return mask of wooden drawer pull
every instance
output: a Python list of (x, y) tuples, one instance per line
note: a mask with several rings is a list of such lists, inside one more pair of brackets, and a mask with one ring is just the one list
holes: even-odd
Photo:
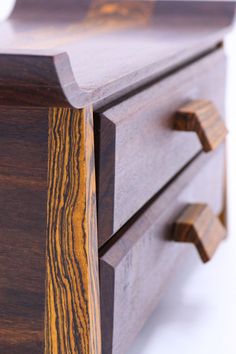
[(212, 257), (221, 241), (226, 237), (226, 230), (220, 221), (218, 217), (215, 216), (209, 206), (205, 204), (192, 204), (187, 207), (182, 214), (178, 219), (175, 224), (174, 233), (174, 240), (181, 242), (188, 242), (193, 243), (196, 247), (203, 262), (209, 261)]
[(192, 101), (179, 109), (176, 113), (174, 123), (174, 129), (182, 131), (192, 131), (196, 132), (202, 145), (204, 151), (207, 152), (214, 150), (219, 145), (223, 142), (228, 132), (223, 120), (221, 119), (220, 115), (212, 102), (204, 100), (195, 100), (197, 101)]

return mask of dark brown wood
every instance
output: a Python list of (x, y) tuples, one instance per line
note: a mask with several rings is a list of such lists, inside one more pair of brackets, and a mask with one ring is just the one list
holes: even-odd
[(0, 25), (0, 104), (53, 107), (58, 106), (82, 108), (91, 103), (103, 104), (112, 98), (118, 97), (143, 84), (156, 79), (173, 69), (216, 48), (221, 42), (233, 19), (235, 3), (228, 2), (205, 4), (195, 4), (191, 1), (176, 2), (160, 1), (155, 2), (137, 1), (100, 1), (70, 0), (66, 2), (60, 1), (37, 1), (19, 0), (11, 17)]
[(102, 112), (94, 119), (98, 121), (95, 129), (98, 170), (97, 182), (98, 188), (98, 225), (99, 245), (103, 244), (121, 227), (196, 154), (202, 149), (201, 144), (194, 133), (180, 132), (173, 130), (173, 119), (176, 111), (189, 100), (204, 97), (214, 102), (221, 115), (224, 116), (225, 63), (225, 59), (222, 49), (214, 53), (149, 87), (142, 91), (138, 92), (112, 107)]
[(98, 284), (98, 256), (96, 224), (95, 172), (93, 154), (93, 119), (91, 107), (80, 110), (62, 109), (24, 108), (0, 107), (0, 114), (0, 286), (0, 354), (56, 354), (101, 354), (99, 293)]
[[(0, 24), (0, 239), (0, 354), (101, 354), (97, 252), (95, 178), (93, 150), (92, 112), (90, 108), (93, 103), (97, 112), (114, 112), (114, 121), (102, 114), (96, 125), (103, 135), (103, 140), (97, 140), (98, 185), (104, 206), (99, 220), (104, 223), (104, 235), (101, 244), (135, 213), (187, 163), (200, 151), (201, 147), (194, 134), (171, 132), (172, 116), (178, 105), (200, 97), (200, 89), (205, 98), (217, 101), (216, 106), (221, 112), (224, 93), (224, 57), (221, 49), (224, 36), (233, 20), (235, 3), (195, 4), (191, 2), (176, 2), (56, 0), (18, 0), (15, 8), (8, 20)], [(125, 233), (134, 241), (129, 241), (132, 249), (123, 240), (119, 249), (120, 259), (114, 257), (118, 265), (105, 259), (111, 250), (105, 254), (101, 264), (108, 278), (102, 276), (101, 284), (106, 278), (110, 285), (102, 299), (108, 315), (108, 335), (104, 350), (109, 350), (114, 323), (126, 342), (126, 336), (130, 340), (147, 315), (137, 312), (142, 317), (134, 319), (130, 310), (130, 321), (117, 322), (117, 312), (126, 313), (126, 305), (116, 293), (129, 290), (121, 272), (133, 265), (129, 256), (140, 255), (137, 246), (139, 242), (146, 247), (146, 260), (155, 238), (148, 225), (156, 227), (152, 216), (149, 212), (133, 225), (135, 233), (130, 229)], [(162, 220), (163, 207), (170, 204), (186, 177), (176, 182), (154, 210), (155, 220)], [(133, 291), (126, 304), (149, 306), (145, 314), (150, 312), (158, 298), (158, 291), (153, 303), (145, 300), (141, 287), (134, 300)], [(213, 205), (221, 207), (220, 189), (215, 193), (209, 187), (205, 199), (217, 198)], [(143, 281), (142, 266), (148, 270), (153, 262), (151, 257), (149, 265), (142, 264), (136, 274), (132, 272), (134, 281)], [(130, 171), (131, 186), (126, 194), (121, 185)], [(174, 250), (187, 246), (169, 242), (164, 257), (172, 254), (169, 249), (171, 243)], [(114, 331), (115, 350), (120, 354), (122, 349)], [(171, 170), (176, 145), (181, 152)], [(164, 275), (168, 276), (175, 259), (173, 251), (173, 262), (166, 265)], [(122, 137), (126, 138), (123, 148), (129, 158), (123, 160)], [(114, 283), (118, 284), (116, 276), (120, 277), (123, 286), (114, 288)], [(168, 214), (164, 225), (177, 215)], [(178, 199), (175, 204), (178, 211), (183, 202)], [(170, 132), (175, 135), (176, 142), (171, 141)], [(127, 102), (130, 119), (126, 120)], [(122, 135), (127, 123), (127, 135)], [(163, 148), (169, 145), (168, 155)], [(215, 177), (220, 179), (222, 169)], [(148, 235), (148, 241), (144, 241), (143, 235)], [(176, 94), (168, 92), (170, 86)], [(178, 77), (178, 72), (188, 66)], [(138, 119), (135, 114), (140, 107)], [(193, 167), (192, 177), (197, 173)], [(115, 116), (118, 111), (124, 116)], [(105, 180), (106, 188), (100, 183)], [(206, 83), (205, 76), (212, 84)], [(136, 118), (139, 124), (132, 123)], [(200, 67), (194, 63), (199, 60)], [(121, 302), (115, 303), (114, 298)]]
[(114, 216), (114, 206), (115, 174), (115, 141), (116, 127), (114, 123), (95, 114), (94, 127), (95, 125), (95, 150), (97, 193), (99, 217), (98, 218), (98, 236), (99, 247), (108, 239), (104, 235), (109, 235), (113, 232)]
[(47, 189), (47, 159), (48, 123), (47, 110), (34, 108), (29, 113), (28, 109), (20, 108), (16, 110), (11, 107), (0, 107), (0, 248), (0, 354), (22, 354), (43, 353), (44, 347), (45, 288), (46, 270), (45, 257), (46, 247)]
[(211, 151), (215, 149), (224, 141), (226, 136), (228, 132), (224, 122), (221, 117), (215, 106), (212, 102), (205, 100), (196, 100), (191, 102), (180, 108), (176, 113), (174, 121), (174, 129), (181, 131), (192, 131), (196, 132), (202, 145), (204, 151), (207, 152)]
[(222, 148), (214, 153), (205, 154), (201, 153), (153, 202), (128, 225), (115, 236), (115, 240), (105, 246), (100, 255), (100, 275), (101, 297), (103, 354), (116, 354), (125, 353), (128, 347), (158, 303), (163, 292), (167, 285), (171, 281), (171, 277), (178, 273), (179, 265), (188, 257), (195, 259), (196, 253), (195, 249), (190, 244), (173, 242), (173, 224), (183, 209), (190, 203), (200, 202), (208, 204), (213, 210), (215, 214), (219, 214), (223, 208), (224, 158), (224, 152)]
[(180, 242), (188, 242), (193, 243), (196, 247), (203, 262), (208, 262), (213, 256), (221, 241), (225, 239), (226, 235), (226, 229), (222, 224), (217, 216), (215, 216), (211, 209), (208, 205), (204, 204), (192, 204), (188, 206), (177, 220), (175, 224), (174, 240)]

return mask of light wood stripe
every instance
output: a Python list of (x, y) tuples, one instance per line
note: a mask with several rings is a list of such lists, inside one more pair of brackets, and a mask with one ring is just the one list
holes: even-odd
[(45, 339), (45, 354), (100, 354), (100, 325), (97, 252), (95, 183), (92, 109), (75, 110), (69, 109), (51, 109), (49, 113), (49, 148), (48, 181), (47, 262), (47, 289)]

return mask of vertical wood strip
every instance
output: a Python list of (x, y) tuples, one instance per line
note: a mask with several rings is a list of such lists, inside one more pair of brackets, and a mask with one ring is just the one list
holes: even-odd
[(96, 214), (95, 177), (94, 160), (92, 110), (87, 108), (82, 110), (62, 109), (54, 108), (49, 111), (49, 151), (48, 176), (47, 267), (47, 287), (45, 339), (45, 354), (101, 354), (100, 325), (97, 253)]

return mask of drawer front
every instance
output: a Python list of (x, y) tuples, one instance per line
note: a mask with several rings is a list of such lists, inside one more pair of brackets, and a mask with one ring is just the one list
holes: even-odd
[(224, 117), (225, 62), (224, 54), (221, 49), (173, 74), (105, 111), (100, 113), (97, 117), (95, 126), (97, 166), (98, 212), (98, 226), (99, 246), (103, 244), (118, 230), (154, 195), (203, 148), (194, 132), (181, 132), (173, 129), (173, 120), (175, 112), (183, 105), (192, 100), (203, 99), (212, 101), (220, 114)]
[[(207, 154), (201, 153), (160, 195), (156, 200), (149, 204), (130, 226), (126, 226), (111, 241), (112, 245), (100, 255), (100, 274), (103, 354), (123, 354), (155, 308), (171, 276), (178, 273), (178, 268), (187, 256), (196, 260), (196, 248), (191, 244), (179, 243), (171, 240), (174, 233), (174, 223), (189, 203), (207, 203), (216, 215), (220, 214), (223, 208), (224, 172), (224, 152), (222, 147), (214, 153)], [(199, 256), (199, 265), (201, 261)]]

